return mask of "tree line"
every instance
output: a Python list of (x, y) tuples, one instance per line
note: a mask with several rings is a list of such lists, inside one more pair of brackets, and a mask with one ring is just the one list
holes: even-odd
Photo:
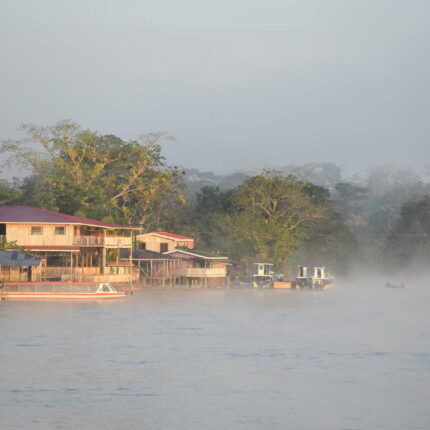
[(225, 253), (235, 260), (250, 264), (257, 260), (275, 263), (278, 270), (286, 272), (299, 263), (328, 265), (338, 271), (347, 270), (353, 261), (384, 266), (405, 265), (420, 258), (424, 260), (430, 256), (430, 184), (410, 169), (386, 166), (370, 169), (364, 177), (343, 178), (339, 167), (332, 163), (307, 163), (301, 166), (288, 165), (276, 170), (267, 169), (255, 174), (240, 172), (228, 175), (218, 175), (193, 169), (186, 170), (168, 164), (161, 151), (161, 142), (172, 138), (164, 133), (151, 133), (127, 142), (114, 135), (103, 135), (82, 128), (72, 121), (61, 121), (51, 126), (26, 125), (22, 128), (24, 139), (3, 141), (1, 149), (5, 159), (5, 166), (19, 166), (29, 174), (23, 178), (0, 180), (0, 204), (5, 205), (19, 204), (39, 207), (74, 215), (140, 226), (143, 231), (170, 230), (195, 237), (199, 247), (212, 251)]

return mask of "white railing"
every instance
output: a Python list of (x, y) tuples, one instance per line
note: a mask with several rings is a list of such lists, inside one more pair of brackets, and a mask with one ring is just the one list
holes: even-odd
[(130, 237), (116, 236), (73, 236), (73, 245), (84, 246), (99, 246), (114, 247), (112, 248), (119, 247), (131, 247), (132, 243), (132, 239)]
[(226, 268), (188, 268), (187, 271), (187, 277), (225, 277), (227, 274)]
[(73, 245), (86, 246), (103, 246), (104, 244), (104, 237), (102, 236), (74, 236), (73, 239)]
[(116, 236), (106, 236), (105, 239), (105, 246), (108, 247), (131, 247), (132, 245), (132, 238), (130, 237)]
[(134, 267), (121, 267), (121, 273), (110, 273), (110, 267), (107, 267), (105, 274), (100, 273), (100, 268), (96, 267), (88, 268), (72, 267), (50, 267), (46, 268), (38, 267), (33, 269), (32, 274), (32, 281), (34, 282), (45, 281), (49, 279), (54, 279), (60, 281), (91, 282), (125, 282), (134, 281), (139, 278), (139, 273)]

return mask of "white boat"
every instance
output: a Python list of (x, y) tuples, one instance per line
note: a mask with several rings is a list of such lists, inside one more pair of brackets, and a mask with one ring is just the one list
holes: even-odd
[(109, 283), (84, 283), (62, 282), (31, 282), (25, 283), (12, 282), (0, 284), (0, 299), (101, 299), (118, 298), (127, 296), (130, 292), (118, 291)]
[(296, 288), (305, 288), (307, 287), (315, 289), (330, 289), (334, 287), (334, 279), (328, 272), (324, 266), (317, 266), (313, 268), (313, 276), (309, 276), (309, 271), (307, 266), (298, 266), (298, 274), (296, 278), (295, 284)]
[(324, 266), (316, 266), (318, 267), (314, 267), (314, 275), (312, 278), (312, 288), (317, 289), (330, 289), (334, 287), (334, 278), (329, 274)]
[(255, 269), (253, 276), (253, 284), (254, 288), (271, 288), (274, 274), (273, 269), (273, 264), (269, 263), (254, 263)]

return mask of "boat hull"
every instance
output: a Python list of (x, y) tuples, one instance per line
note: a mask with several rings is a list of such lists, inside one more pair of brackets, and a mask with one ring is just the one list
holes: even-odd
[(108, 299), (119, 298), (127, 296), (128, 294), (124, 292), (110, 293), (70, 293), (66, 294), (56, 293), (19, 293), (15, 292), (13, 293), (9, 293), (3, 294), (7, 300), (44, 299)]
[(1, 285), (0, 294), (0, 298), (9, 300), (38, 299), (77, 299), (81, 300), (94, 299), (106, 299), (121, 298), (130, 294), (124, 291), (118, 291), (109, 283), (69, 283), (61, 282), (57, 283), (51, 282), (40, 282), (38, 283), (7, 283)]

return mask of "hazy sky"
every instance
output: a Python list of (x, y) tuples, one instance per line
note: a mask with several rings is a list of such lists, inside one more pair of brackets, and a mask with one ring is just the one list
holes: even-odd
[(267, 164), (276, 166), (311, 161), (333, 161), (351, 170), (388, 162), (406, 163), (421, 166), (429, 163), (430, 0), (171, 0), (1, 0), (0, 7), (0, 139), (19, 136), (16, 130), (20, 123), (52, 124), (59, 119), (72, 119), (88, 128), (127, 139), (152, 131), (169, 131), (178, 141), (163, 145), (170, 163), (207, 170), (225, 171)]

